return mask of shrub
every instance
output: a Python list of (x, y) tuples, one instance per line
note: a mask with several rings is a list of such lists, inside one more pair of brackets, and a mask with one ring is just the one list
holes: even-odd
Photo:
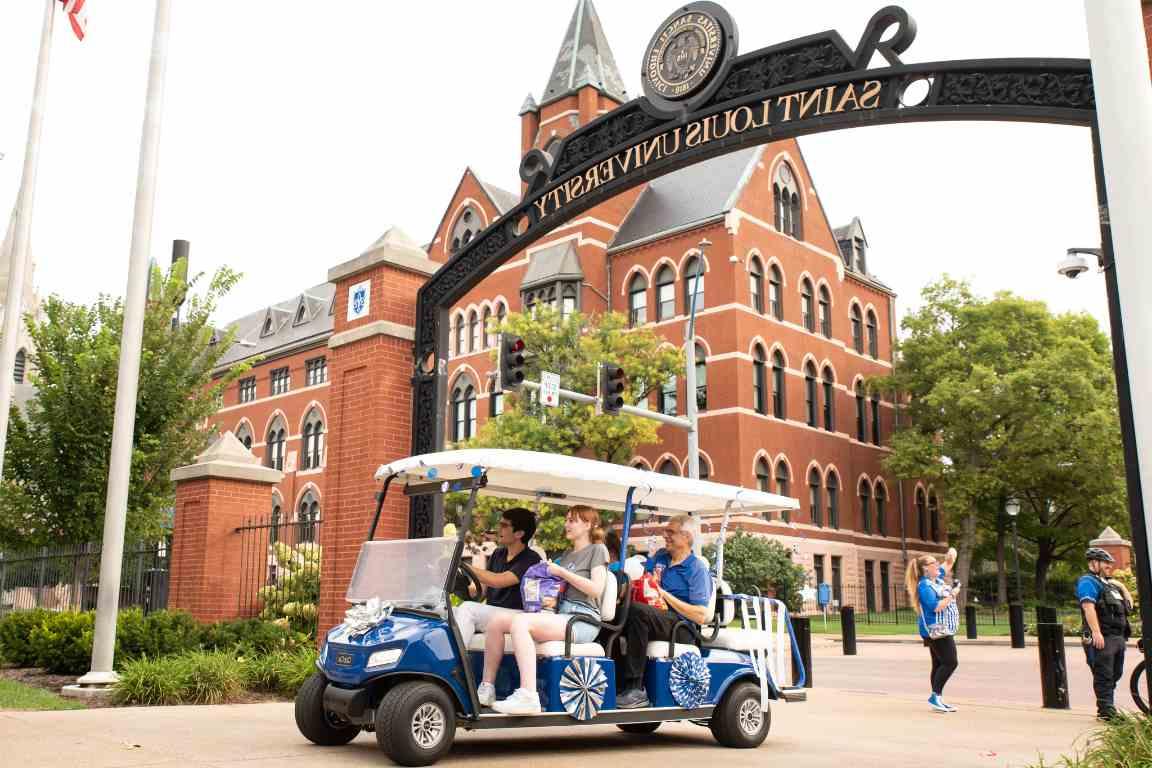
[(29, 640), (35, 648), (35, 664), (53, 674), (78, 675), (88, 671), (90, 665), (93, 637), (94, 613), (63, 612), (49, 614), (39, 626), (32, 629)]
[(237, 698), (244, 691), (244, 670), (242, 662), (229, 653), (220, 653), (193, 652), (176, 657), (177, 673), (181, 688), (181, 700), (188, 703), (199, 704), (217, 704)]
[(6, 661), (19, 667), (30, 667), (36, 664), (36, 650), (31, 641), (32, 630), (41, 626), (51, 612), (43, 609), (14, 611), (0, 619), (0, 655)]
[(1113, 722), (1093, 732), (1088, 736), (1083, 750), (1078, 750), (1071, 756), (1062, 757), (1058, 763), (1048, 764), (1042, 760), (1032, 768), (1145, 768), (1152, 764), (1152, 719), (1140, 716), (1124, 715)]
[(316, 652), (310, 648), (304, 648), (293, 652), (280, 652), (246, 659), (244, 665), (246, 685), (250, 690), (294, 696), (299, 688), (315, 670)]
[(173, 705), (181, 702), (182, 682), (179, 675), (180, 669), (180, 658), (173, 656), (159, 659), (142, 658), (126, 662), (120, 673), (120, 680), (113, 689), (112, 697), (113, 703), (152, 706)]
[[(767, 593), (770, 589), (793, 612), (801, 610), (800, 590), (805, 580), (804, 568), (792, 561), (790, 550), (776, 541), (738, 531), (725, 542), (724, 553), (724, 576), (735, 593), (753, 594), (757, 588)], [(712, 565), (716, 566), (716, 546), (710, 543), (704, 549), (704, 555)]]
[(215, 651), (226, 651), (246, 656), (263, 655), (281, 651), (289, 651), (311, 644), (311, 640), (305, 635), (295, 632), (286, 623), (278, 623), (256, 619), (241, 619), (231, 621), (219, 622), (203, 627), (200, 634), (199, 643), (204, 650)]

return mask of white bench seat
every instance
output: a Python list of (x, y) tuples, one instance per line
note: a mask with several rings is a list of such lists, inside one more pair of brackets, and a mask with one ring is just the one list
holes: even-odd
[(738, 651), (770, 650), (772, 637), (768, 632), (737, 628), (724, 628), (719, 631), (715, 639), (707, 643), (709, 647), (726, 649)]

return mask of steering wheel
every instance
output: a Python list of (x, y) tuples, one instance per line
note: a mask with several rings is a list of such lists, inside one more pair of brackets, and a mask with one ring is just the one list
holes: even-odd
[[(455, 586), (454, 594), (464, 600), (478, 600), (483, 598), (484, 594), (484, 587), (470, 565), (464, 562), (459, 562), (458, 575), (463, 575), (468, 582), (462, 585), (458, 577)], [(475, 589), (475, 596), (470, 594), (469, 586)]]

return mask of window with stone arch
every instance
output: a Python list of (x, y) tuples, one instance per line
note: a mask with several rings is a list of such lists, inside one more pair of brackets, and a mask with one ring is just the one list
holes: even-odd
[(302, 437), (302, 469), (307, 470), (320, 468), (322, 466), (325, 441), (325, 429), (322, 414), (318, 407), (313, 407), (306, 417)]
[(283, 520), (282, 505), (282, 500), (278, 492), (273, 491), (271, 502), (271, 510), (269, 520), (268, 543), (271, 545), (276, 543), (279, 539), (279, 530)]
[(872, 490), (867, 480), (861, 477), (858, 493), (860, 504), (860, 510), (861, 530), (865, 533), (872, 533), (871, 510), (871, 506)]
[(830, 339), (832, 335), (831, 306), (831, 300), (829, 291), (826, 285), (820, 285), (818, 293), (819, 321), (822, 335)]
[(706, 351), (700, 344), (695, 345), (695, 353), (696, 403), (698, 411), (706, 411), (708, 406), (708, 393)]
[(802, 321), (804, 328), (810, 332), (815, 332), (814, 293), (812, 283), (808, 278), (804, 278), (801, 283), (800, 296), (801, 294), (801, 307)]
[(867, 333), (868, 353), (874, 359), (878, 357), (878, 330), (877, 317), (873, 311), (869, 310), (867, 314)]
[(757, 459), (755, 466), (756, 486), (759, 491), (767, 493), (771, 491), (771, 481), (772, 477), (768, 462), (762, 457)]
[(882, 536), (886, 535), (887, 531), (886, 513), (887, 495), (886, 487), (884, 483), (881, 479), (877, 479), (874, 492), (875, 522), (876, 533)]
[(656, 290), (656, 320), (661, 321), (670, 319), (676, 315), (675, 288), (675, 276), (672, 268), (664, 264), (657, 273), (655, 282)]
[[(503, 302), (498, 302), (496, 310), (496, 327), (495, 332), (497, 336), (504, 325), (508, 310), (507, 305)], [(495, 340), (492, 345), (495, 345)]]
[(658, 471), (661, 474), (672, 476), (680, 476), (680, 472), (675, 462), (671, 459), (665, 459), (660, 465)]
[(247, 421), (243, 421), (239, 425), (234, 433), (236, 438), (244, 445), (246, 449), (251, 450), (253, 442), (253, 433), (251, 427)]
[(937, 495), (933, 493), (928, 496), (928, 512), (929, 516), (931, 541), (938, 542), (941, 540), (940, 513)]
[(772, 364), (772, 384), (773, 416), (778, 419), (784, 419), (786, 408), (785, 394), (786, 390), (785, 377), (785, 362), (782, 352), (778, 349), (773, 353)]
[(299, 543), (316, 543), (316, 530), (320, 517), (320, 505), (314, 491), (310, 489), (303, 496), (297, 509), (296, 521), (297, 525), (297, 538)]
[(673, 416), (677, 415), (678, 380), (676, 376), (672, 376), (661, 385), (658, 397), (658, 410), (665, 415)]
[(792, 169), (788, 163), (782, 162), (778, 165), (773, 185), (774, 213), (774, 223), (776, 230), (796, 239), (802, 239), (801, 202), (799, 191), (799, 183)]
[(806, 421), (809, 427), (816, 427), (818, 423), (818, 395), (817, 374), (815, 366), (810, 360), (805, 366), (805, 393)]
[(450, 253), (455, 253), (470, 243), (475, 236), (482, 228), (482, 220), (478, 210), (473, 205), (467, 205), (459, 215), (454, 223), (449, 236)]
[(835, 378), (831, 368), (827, 366), (823, 369), (822, 375), (823, 397), (823, 414), (824, 430), (831, 432), (835, 430)]
[[(790, 470), (786, 461), (782, 458), (777, 461), (775, 472), (776, 488), (776, 493), (783, 496), (791, 496), (790, 488), (791, 480)], [(783, 522), (787, 523), (791, 521), (791, 510), (783, 510), (781, 514), (781, 518)]]
[(459, 314), (456, 319), (455, 328), (455, 350), (457, 355), (462, 355), (466, 353), (465, 330), (465, 319), (463, 314)]
[(478, 313), (474, 310), (469, 313), (469, 352), (475, 352), (482, 350), (481, 335), (481, 330)]
[(701, 480), (708, 480), (711, 475), (711, 465), (707, 458), (702, 455), (700, 455), (698, 459), (698, 478)]
[[(698, 314), (705, 306), (705, 285), (704, 262), (694, 255), (686, 263), (682, 274), (684, 287), (684, 314), (689, 314), (692, 310), (693, 290), (695, 293), (695, 309)], [(701, 274), (696, 274), (698, 268)]]
[(754, 255), (750, 261), (749, 270), (749, 282), (750, 302), (752, 307), (756, 312), (761, 314), (764, 312), (763, 289), (763, 267), (759, 258)]
[(452, 439), (456, 443), (468, 439), (476, 434), (476, 423), (477, 415), (476, 411), (477, 391), (475, 384), (469, 375), (465, 374), (459, 377), (452, 391), (451, 400), (453, 422)]
[(866, 442), (867, 438), (867, 426), (866, 403), (863, 382), (857, 381), (854, 388), (855, 392), (856, 410), (856, 438), (858, 442)]
[(812, 467), (809, 472), (808, 476), (810, 511), (811, 520), (813, 524), (819, 527), (823, 527), (822, 494), (822, 479), (819, 471), (816, 467)]
[(918, 538), (922, 540), (927, 540), (926, 498), (923, 488), (917, 488), (915, 498), (915, 508), (917, 523)]
[(756, 413), (766, 414), (767, 405), (766, 390), (766, 360), (763, 348), (760, 344), (756, 344), (753, 353), (753, 405)]
[(490, 348), (496, 346), (495, 333), (492, 321), (492, 312), (491, 308), (486, 306), (483, 310), (482, 321), (482, 332), (484, 340), (484, 348)]
[(277, 415), (269, 429), (266, 441), (265, 456), (265, 465), (278, 470), (284, 470), (285, 445), (287, 433), (286, 424), (281, 416)]
[(647, 280), (642, 273), (638, 272), (630, 279), (628, 290), (629, 322), (630, 327), (636, 327), (647, 323), (647, 293), (648, 285)]
[(769, 266), (769, 309), (772, 316), (778, 320), (783, 320), (783, 277), (780, 269), (777, 265), (773, 264)]
[(851, 337), (853, 348), (858, 354), (863, 354), (863, 325), (861, 311), (859, 305), (854, 303), (851, 308), (850, 313)]
[(839, 512), (839, 494), (840, 486), (837, 472), (834, 469), (829, 471), (825, 484), (827, 496), (828, 512), (828, 521), (829, 527), (836, 529), (840, 529)]

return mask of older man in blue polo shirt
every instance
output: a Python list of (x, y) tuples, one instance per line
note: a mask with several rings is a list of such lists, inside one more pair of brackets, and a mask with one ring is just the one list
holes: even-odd
[(627, 647), (621, 652), (618, 645), (615, 655), (622, 683), (621, 691), (617, 698), (617, 707), (630, 709), (650, 706), (643, 682), (649, 640), (666, 639), (675, 623), (684, 618), (698, 625), (706, 622), (712, 587), (711, 579), (704, 561), (692, 553), (693, 543), (699, 535), (699, 522), (691, 516), (681, 515), (671, 519), (664, 532), (666, 546), (646, 560), (645, 570), (657, 574), (660, 582), (660, 593), (669, 609), (665, 611), (649, 605), (633, 603), (623, 629)]

